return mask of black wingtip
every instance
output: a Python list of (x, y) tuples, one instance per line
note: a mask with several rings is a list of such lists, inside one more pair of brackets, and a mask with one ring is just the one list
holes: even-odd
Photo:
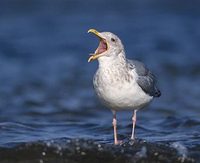
[(160, 97), (161, 96), (161, 92), (162, 91), (158, 90), (155, 92), (155, 97)]

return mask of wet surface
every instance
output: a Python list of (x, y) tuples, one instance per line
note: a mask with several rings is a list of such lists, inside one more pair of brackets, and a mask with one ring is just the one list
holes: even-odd
[[(7, 148), (2, 150), (0, 148), (0, 153), (3, 157), (1, 159), (2, 162), (11, 162), (15, 161), (20, 162), (54, 162), (58, 161), (67, 162), (111, 162), (155, 162), (194, 162), (194, 159), (187, 156), (187, 153), (179, 153), (177, 146), (175, 149), (165, 145), (148, 143), (144, 140), (128, 141), (119, 146), (104, 144), (106, 143), (97, 143), (91, 140), (75, 139), (69, 140), (71, 139), (60, 139), (56, 140), (50, 140), (42, 142), (38, 142), (22, 144), (12, 149)], [(175, 145), (178, 146), (178, 144)]]
[[(108, 162), (144, 162), (150, 160), (154, 162), (196, 162), (200, 161), (200, 119), (200, 104), (199, 100), (200, 94), (200, 57), (199, 53), (200, 49), (199, 43), (200, 39), (200, 15), (199, 8), (200, 4), (197, 0), (192, 3), (185, 1), (154, 1), (150, 2), (128, 1), (122, 5), (120, 1), (111, 1), (107, 2), (101, 1), (76, 2), (72, 1), (31, 1), (27, 2), (20, 0), (20, 3), (14, 0), (8, 1), (2, 0), (0, 4), (0, 87), (0, 162), (11, 162), (15, 159), (19, 162), (53, 162), (57, 161), (68, 162), (98, 162), (102, 159)], [(119, 136), (125, 143), (118, 147), (113, 146), (112, 113), (100, 104), (94, 93), (92, 85), (92, 78), (97, 66), (97, 62), (87, 63), (88, 55), (97, 47), (98, 41), (86, 33), (89, 28), (95, 28), (101, 31), (111, 31), (119, 35), (124, 43), (128, 58), (133, 58), (143, 61), (157, 75), (162, 93), (161, 97), (155, 100), (147, 108), (138, 112), (138, 119), (136, 129), (137, 141), (133, 144), (129, 139), (131, 132), (131, 112), (118, 112), (118, 128)], [(77, 141), (79, 148), (83, 150), (77, 150)], [(101, 8), (101, 13), (96, 10)], [(103, 147), (100, 151), (98, 146)], [(154, 156), (158, 152), (158, 157)]]

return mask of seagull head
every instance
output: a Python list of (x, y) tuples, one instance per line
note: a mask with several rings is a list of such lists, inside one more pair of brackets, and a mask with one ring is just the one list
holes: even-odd
[(92, 61), (99, 58), (108, 57), (112, 59), (113, 57), (117, 57), (124, 49), (123, 45), (120, 39), (114, 34), (110, 32), (98, 32), (98, 31), (94, 29), (90, 29), (89, 28), (88, 33), (92, 33), (99, 38), (99, 44), (94, 54), (91, 54), (90, 59), (89, 57), (88, 62)]

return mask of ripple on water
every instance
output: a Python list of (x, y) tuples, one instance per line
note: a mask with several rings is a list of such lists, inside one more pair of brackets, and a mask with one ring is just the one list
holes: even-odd
[[(121, 7), (121, 1), (116, 0), (109, 6), (103, 1), (91, 2), (89, 6), (83, 1), (79, 1), (80, 5), (76, 5), (76, 10), (72, 10), (73, 3), (66, 1), (52, 2), (41, 0), (42, 3), (34, 2), (35, 5), (29, 5), (21, 2), (22, 8), (16, 3), (1, 3), (0, 52), (0, 157), (26, 159), (35, 162), (46, 162), (52, 158), (52, 162), (56, 162), (56, 157), (68, 162), (77, 158), (86, 160), (89, 156), (94, 159), (106, 158), (108, 163), (116, 159), (120, 162), (128, 161), (153, 159), (154, 161), (168, 158), (176, 162), (192, 162), (191, 157), (200, 160), (198, 154), (200, 150), (200, 123), (199, 119), (200, 93), (199, 40), (199, 2), (191, 3), (184, 1), (180, 5), (178, 1), (154, 2), (142, 2), (137, 1), (125, 3)], [(92, 87), (92, 77), (97, 67), (97, 63), (87, 64), (87, 58), (94, 43), (86, 34), (89, 24), (97, 25), (99, 30), (109, 30), (119, 34), (125, 44), (128, 57), (141, 60), (147, 64), (157, 76), (162, 92), (162, 97), (155, 100), (148, 108), (138, 112), (138, 121), (136, 129), (136, 136), (147, 141), (135, 143), (128, 140), (131, 130), (131, 113), (118, 113), (118, 126), (119, 138), (126, 142), (123, 146), (117, 147), (112, 146), (113, 140), (112, 113), (104, 108), (95, 97)], [(101, 18), (96, 10), (96, 6), (101, 6)], [(0, 158), (1, 163), (3, 158)]]

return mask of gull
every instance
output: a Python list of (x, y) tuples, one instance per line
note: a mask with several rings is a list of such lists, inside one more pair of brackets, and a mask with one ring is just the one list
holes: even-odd
[(89, 29), (87, 33), (92, 33), (99, 38), (99, 45), (94, 54), (89, 57), (88, 62), (90, 62), (97, 59), (99, 63), (98, 69), (95, 74), (93, 79), (93, 83), (95, 91), (97, 95), (101, 102), (111, 109), (113, 116), (113, 121), (112, 121), (114, 133), (114, 145), (123, 143), (117, 139), (117, 122), (116, 113), (117, 111), (128, 110), (133, 111), (132, 122), (132, 131), (131, 140), (135, 139), (136, 114), (138, 110), (144, 107), (152, 101), (154, 97), (160, 97), (161, 93), (156, 84), (156, 77), (152, 73), (142, 62), (135, 60), (130, 60), (126, 58), (124, 47), (119, 37), (114, 34), (110, 32), (99, 32), (94, 29)]

